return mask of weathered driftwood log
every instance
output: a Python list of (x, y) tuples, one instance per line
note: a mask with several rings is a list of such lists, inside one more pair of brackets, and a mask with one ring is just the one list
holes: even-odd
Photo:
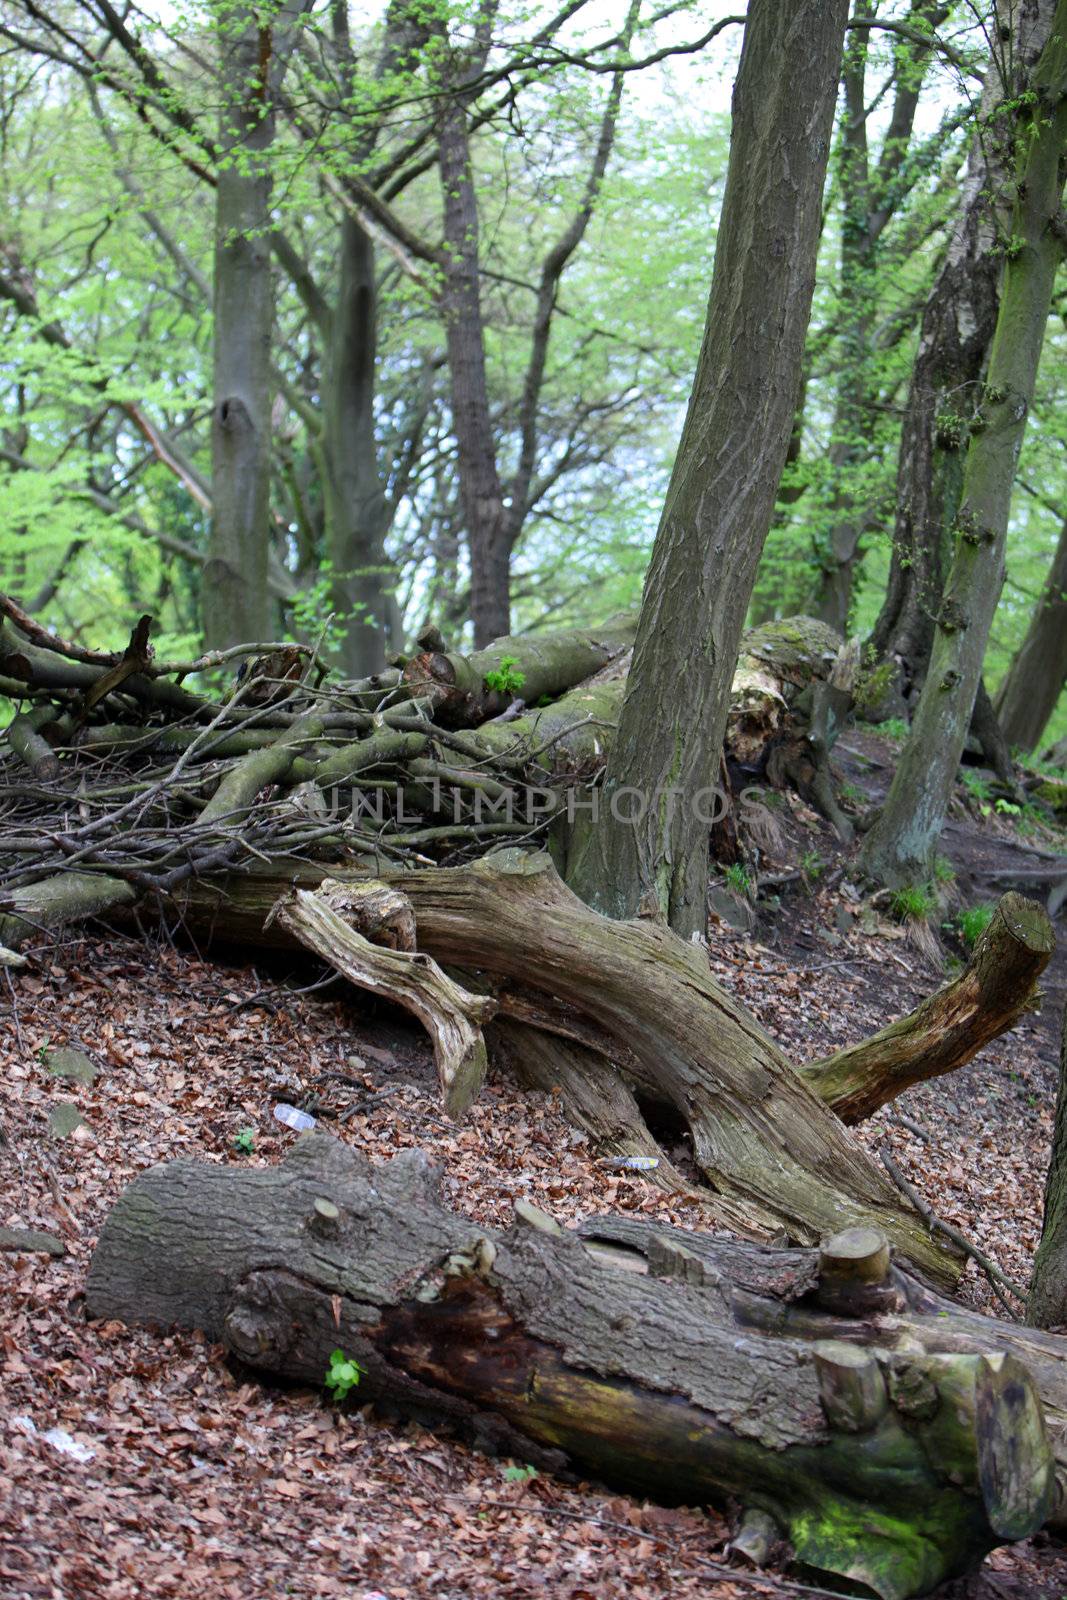
[[(415, 913), (419, 949), (446, 966), (485, 974), (503, 1016), (511, 1015), (598, 1051), (605, 1074), (618, 1068), (637, 1095), (663, 1108), (691, 1136), (694, 1159), (711, 1188), (710, 1202), (726, 1223), (748, 1237), (763, 1238), (784, 1230), (804, 1243), (860, 1220), (877, 1224), (907, 1257), (943, 1284), (954, 1282), (960, 1270), (959, 1254), (931, 1236), (917, 1212), (792, 1069), (784, 1054), (711, 976), (705, 951), (650, 920), (617, 923), (590, 910), (560, 882), (547, 855), (505, 849), (468, 867), (402, 872), (386, 880), (409, 897)], [(180, 901), (191, 928), (208, 938), (212, 930), (251, 945), (280, 935), (279, 918), (263, 928), (285, 881), (250, 877), (232, 879), (224, 889), (208, 881), (189, 884)]]
[[(559, 1088), (569, 1116), (618, 1153), (661, 1155), (654, 1181), (674, 1187), (680, 1178), (647, 1125), (649, 1113), (689, 1134), (695, 1159), (712, 1191), (706, 1197), (726, 1223), (755, 1238), (783, 1229), (802, 1242), (864, 1217), (881, 1225), (904, 1254), (943, 1283), (958, 1275), (959, 1257), (930, 1237), (919, 1217), (806, 1090), (784, 1056), (711, 977), (704, 955), (651, 923), (616, 924), (594, 915), (559, 883), (546, 858), (500, 853), (470, 868), (398, 873), (390, 881), (412, 901), (420, 950), (459, 973), (480, 972), (473, 989), (490, 987), (502, 1018), (529, 1025), (510, 1036), (509, 1053), (525, 1080)], [(872, 1109), (928, 1072), (959, 1064), (999, 1030), (989, 1019), (1007, 1014), (1007, 987), (998, 1005), (975, 1004), (961, 1017), (950, 988), (874, 1039), (873, 1063), (858, 1046), (855, 1076), (810, 1070), (809, 1086), (845, 1105), (863, 1101)], [(293, 944), (296, 932), (271, 914), (280, 897), (321, 883), (326, 869), (294, 860), (256, 873), (184, 885), (179, 902), (190, 929), (203, 944), (213, 938), (249, 947)], [(51, 918), (51, 895), (83, 897), (86, 911), (134, 904), (135, 888), (96, 877), (71, 873), (17, 892), (0, 936)], [(1015, 972), (1028, 996), (1035, 967), (1019, 958)], [(365, 874), (332, 868), (335, 879), (366, 882)], [(974, 997), (969, 980), (960, 980), (962, 998)], [(990, 928), (994, 948), (1008, 935)], [(536, 1029), (558, 1038), (536, 1043)], [(320, 941), (315, 952), (334, 959)]]
[(954, 1071), (971, 1059), (984, 1045), (1012, 1028), (1035, 1003), (1037, 981), (1055, 949), (1055, 938), (1048, 915), (1040, 905), (1012, 891), (1001, 898), (964, 971), (910, 1013), (863, 1042), (798, 1068), (808, 1083), (846, 1124), (861, 1121), (913, 1084)]
[[(884, 1267), (884, 1239), (855, 1252), (827, 1247), (828, 1273), (815, 1252), (764, 1252), (644, 1224), (597, 1222), (578, 1237), (524, 1205), (512, 1230), (499, 1234), (441, 1208), (433, 1172), (418, 1151), (377, 1167), (325, 1134), (301, 1139), (280, 1168), (254, 1171), (178, 1162), (141, 1174), (110, 1213), (92, 1261), (86, 1290), (89, 1315), (160, 1326), (199, 1327), (250, 1365), (321, 1385), (336, 1348), (366, 1369), (358, 1398), (378, 1399), (433, 1424), (452, 1424), (480, 1445), (561, 1470), (569, 1465), (624, 1488), (691, 1505), (735, 1497), (774, 1519), (802, 1563), (860, 1582), (887, 1600), (903, 1600), (975, 1565), (991, 1547), (1036, 1531), (1055, 1504), (1055, 1471), (1037, 1392), (1025, 1368), (992, 1337), (980, 1353), (941, 1352), (938, 1316), (907, 1318), (912, 1335), (867, 1345), (867, 1328), (906, 1298), (886, 1280), (866, 1281), (860, 1319), (841, 1313), (841, 1261), (867, 1274)], [(824, 1278), (834, 1310), (819, 1307)]]

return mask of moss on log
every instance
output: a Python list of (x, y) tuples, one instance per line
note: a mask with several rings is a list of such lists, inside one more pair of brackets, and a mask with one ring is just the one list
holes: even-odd
[(759, 1251), (637, 1222), (593, 1224), (582, 1236), (523, 1223), (499, 1234), (442, 1208), (433, 1171), (416, 1151), (377, 1167), (325, 1134), (301, 1138), (280, 1168), (254, 1171), (179, 1161), (142, 1174), (123, 1195), (106, 1222), (91, 1264), (85, 1297), (90, 1315), (152, 1325), (198, 1327), (250, 1365), (321, 1386), (335, 1347), (367, 1370), (358, 1398), (382, 1399), (431, 1423), (452, 1425), (480, 1445), (549, 1467), (567, 1466), (670, 1503), (739, 1501), (773, 1516), (803, 1563), (863, 1584), (886, 1600), (904, 1600), (974, 1566), (990, 1548), (1031, 1533), (1047, 1519), (1055, 1498), (1054, 1466), (1036, 1390), (1024, 1367), (994, 1341), (977, 1354), (925, 1349), (913, 1331), (911, 1349), (853, 1348), (869, 1334), (866, 1325), (803, 1310), (812, 1330), (784, 1326), (819, 1284), (819, 1262), (814, 1252)]

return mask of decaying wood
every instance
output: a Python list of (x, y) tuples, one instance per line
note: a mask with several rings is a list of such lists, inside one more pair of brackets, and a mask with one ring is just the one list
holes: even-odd
[(1048, 915), (1041, 906), (1012, 891), (1001, 898), (964, 971), (909, 1014), (859, 1044), (798, 1068), (808, 1083), (845, 1123), (862, 1121), (913, 1084), (954, 1071), (971, 1059), (984, 1045), (1012, 1028), (1035, 1003), (1037, 981), (1051, 957), (1056, 942)]
[[(637, 613), (623, 613), (596, 629), (502, 638), (468, 656), (444, 651), (439, 643), (415, 656), (403, 668), (402, 681), (412, 696), (427, 701), (436, 720), (450, 726), (476, 726), (505, 711), (513, 700), (520, 699), (527, 705), (537, 705), (545, 696), (555, 697), (591, 676), (632, 646), (636, 632)], [(502, 675), (516, 684), (509, 690), (491, 686), (506, 660), (512, 669)]]
[[(418, 1151), (378, 1167), (323, 1133), (301, 1138), (280, 1168), (254, 1171), (179, 1161), (144, 1172), (123, 1194), (104, 1226), (89, 1272), (86, 1300), (90, 1315), (152, 1325), (198, 1327), (252, 1366), (320, 1386), (337, 1347), (366, 1370), (357, 1398), (385, 1401), (434, 1425), (454, 1427), (479, 1444), (558, 1471), (570, 1466), (624, 1488), (691, 1505), (733, 1498), (771, 1518), (804, 1564), (859, 1582), (887, 1600), (904, 1600), (974, 1566), (992, 1546), (1032, 1534), (1056, 1510), (1056, 1477), (1038, 1390), (1044, 1382), (1062, 1396), (1061, 1370), (1032, 1379), (994, 1323), (951, 1309), (902, 1272), (883, 1273), (881, 1306), (852, 1317), (819, 1305), (824, 1268), (816, 1251), (767, 1251), (632, 1220), (598, 1219), (576, 1234), (523, 1221), (502, 1234), (442, 1209), (434, 1173)], [(849, 1255), (829, 1241), (824, 1260)]]
[(364, 886), (327, 879), (316, 893), (301, 890), (277, 909), (278, 920), (306, 947), (326, 959), (354, 985), (397, 1002), (418, 1016), (432, 1038), (445, 1111), (454, 1117), (462, 1116), (482, 1086), (488, 1060), (481, 1026), (495, 1014), (496, 1004), (491, 998), (470, 994), (443, 972), (428, 955), (415, 951), (408, 942), (414, 922), (410, 907), (396, 903), (407, 898), (392, 892), (393, 905), (383, 915), (381, 885), (374, 886), (369, 897), (371, 935), (396, 939), (396, 945), (370, 942), (357, 928), (369, 900)]
[[(861, 1220), (881, 1228), (904, 1255), (942, 1284), (954, 1283), (960, 1269), (960, 1253), (931, 1237), (918, 1214), (791, 1067), (784, 1054), (711, 976), (705, 951), (650, 920), (617, 923), (591, 911), (561, 883), (547, 854), (504, 849), (464, 867), (408, 871), (383, 878), (408, 897), (415, 911), (418, 948), (448, 968), (478, 971), (489, 980), (500, 1012), (600, 1051), (603, 1073), (619, 1071), (636, 1096), (663, 1109), (690, 1136), (694, 1160), (710, 1189), (708, 1202), (726, 1223), (748, 1237), (765, 1238), (781, 1231), (805, 1243)], [(245, 875), (220, 886), (207, 881), (187, 885), (179, 900), (191, 931), (203, 942), (214, 933), (242, 943), (285, 942), (281, 915), (263, 929), (276, 900), (288, 890), (285, 876)], [(308, 872), (296, 864), (290, 882), (308, 885)], [(323, 943), (317, 953), (335, 959)]]

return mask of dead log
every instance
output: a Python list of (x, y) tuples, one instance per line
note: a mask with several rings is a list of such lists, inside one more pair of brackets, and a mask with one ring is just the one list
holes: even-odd
[[(419, 1151), (377, 1167), (325, 1134), (302, 1138), (279, 1169), (253, 1171), (180, 1161), (145, 1172), (128, 1188), (105, 1223), (87, 1278), (88, 1314), (156, 1326), (199, 1328), (249, 1365), (321, 1386), (337, 1348), (366, 1371), (357, 1395), (464, 1433), (480, 1446), (560, 1470), (572, 1467), (623, 1488), (690, 1505), (733, 1498), (770, 1516), (804, 1565), (843, 1576), (890, 1600), (905, 1600), (975, 1566), (991, 1547), (1035, 1532), (1056, 1504), (1055, 1470), (1037, 1390), (1025, 1368), (992, 1336), (980, 1354), (941, 1349), (936, 1317), (909, 1316), (910, 1342), (897, 1333), (884, 1346), (870, 1330), (903, 1295), (886, 1281), (869, 1282), (859, 1317), (840, 1310), (841, 1247), (815, 1252), (759, 1251), (647, 1224), (598, 1222), (578, 1237), (526, 1206), (509, 1232), (496, 1232), (442, 1209), (434, 1174)], [(824, 1281), (832, 1286), (832, 1311), (819, 1306)], [(869, 1248), (850, 1258), (869, 1268)]]
[(468, 656), (432, 648), (413, 657), (403, 668), (402, 683), (411, 695), (427, 702), (435, 719), (448, 727), (473, 727), (503, 713), (516, 698), (533, 707), (546, 696), (554, 698), (595, 673), (632, 646), (636, 633), (637, 613), (621, 613), (596, 629), (579, 629), (505, 637)]
[[(415, 911), (418, 948), (446, 967), (479, 972), (489, 980), (502, 1016), (511, 1015), (600, 1051), (604, 1073), (618, 1069), (636, 1093), (688, 1131), (696, 1164), (710, 1187), (709, 1201), (725, 1223), (748, 1237), (765, 1238), (782, 1230), (805, 1243), (861, 1220), (880, 1227), (907, 1258), (945, 1286), (957, 1280), (961, 1264), (958, 1251), (931, 1237), (918, 1213), (796, 1074), (782, 1052), (711, 976), (705, 951), (649, 920), (618, 923), (594, 913), (561, 883), (547, 855), (507, 849), (464, 867), (403, 872), (383, 878), (408, 896)], [(287, 879), (248, 875), (217, 885), (208, 880), (184, 886), (179, 900), (189, 926), (200, 942), (215, 934), (246, 945), (285, 941), (280, 917), (263, 928)], [(292, 882), (307, 883), (306, 870), (295, 864)], [(320, 943), (316, 953), (335, 959)]]
[[(356, 986), (386, 997), (415, 1013), (431, 1036), (446, 1113), (457, 1118), (464, 1113), (481, 1088), (488, 1060), (481, 1026), (496, 1013), (495, 1000), (468, 992), (441, 970), (427, 954), (414, 951), (414, 918), (407, 898), (378, 884), (366, 885), (326, 880), (317, 892), (300, 891), (277, 908), (278, 920), (304, 945), (327, 960)], [(371, 943), (360, 928), (379, 940)]]
[(864, 1041), (797, 1069), (812, 1088), (846, 1124), (862, 1121), (913, 1084), (954, 1071), (971, 1059), (984, 1045), (1012, 1028), (1035, 1004), (1037, 981), (1055, 949), (1055, 938), (1048, 915), (1040, 905), (1013, 892), (1002, 896), (964, 971), (909, 1014)]

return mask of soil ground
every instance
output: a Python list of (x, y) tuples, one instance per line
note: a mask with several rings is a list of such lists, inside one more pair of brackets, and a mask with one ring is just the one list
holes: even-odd
[[(379, 1158), (418, 1143), (444, 1167), (448, 1201), (473, 1217), (503, 1225), (521, 1195), (568, 1223), (599, 1211), (639, 1211), (697, 1227), (693, 1209), (638, 1177), (605, 1172), (585, 1138), (568, 1128), (551, 1097), (522, 1094), (496, 1074), (460, 1128), (441, 1117), (427, 1043), (395, 1013), (308, 964), (205, 963), (187, 946), (81, 933), (45, 950), (11, 980), (10, 1005), (0, 1023), (0, 1226), (44, 1228), (63, 1237), (64, 1257), (0, 1253), (0, 1597), (57, 1600), (258, 1600), (259, 1596), (462, 1597), (672, 1600), (827, 1593), (787, 1572), (756, 1575), (728, 1565), (729, 1511), (664, 1509), (593, 1486), (535, 1477), (367, 1409), (334, 1410), (319, 1392), (263, 1386), (195, 1335), (160, 1337), (83, 1317), (83, 1274), (103, 1218), (125, 1184), (148, 1165), (182, 1156), (223, 1163), (273, 1164), (294, 1136), (271, 1115), (277, 1101), (308, 1107), (338, 1135)], [(836, 837), (801, 804), (789, 800), (773, 818), (755, 869), (766, 884), (750, 931), (713, 924), (709, 955), (717, 975), (799, 1060), (825, 1054), (882, 1026), (937, 986), (944, 953), (966, 954), (945, 928), (940, 953), (927, 933), (864, 903)], [(1037, 1241), (1056, 1087), (1058, 1022), (1067, 989), (1067, 947), (1062, 922), (1044, 1008), (957, 1075), (914, 1089), (857, 1131), (874, 1151), (885, 1145), (935, 1210), (972, 1236), (1012, 1280), (1025, 1287)], [(1058, 846), (1050, 833), (1020, 839), (1016, 819), (974, 806), (950, 821), (943, 846), (957, 873), (938, 920), (951, 924), (954, 905), (987, 901)], [(992, 1554), (978, 1575), (940, 1591), (944, 1600), (1050, 1600), (1067, 1595), (1067, 1549), (1043, 1537)], [(843, 779), (868, 801), (886, 787), (894, 751), (886, 741), (852, 730), (837, 756)], [(85, 1050), (99, 1071), (91, 1086), (50, 1077), (47, 1052), (64, 1044)], [(60, 1102), (74, 1104), (83, 1121), (64, 1138), (51, 1135), (48, 1120)], [(971, 1267), (962, 1294), (988, 1307), (990, 1285)], [(234, 1143), (249, 1129), (251, 1154)]]

